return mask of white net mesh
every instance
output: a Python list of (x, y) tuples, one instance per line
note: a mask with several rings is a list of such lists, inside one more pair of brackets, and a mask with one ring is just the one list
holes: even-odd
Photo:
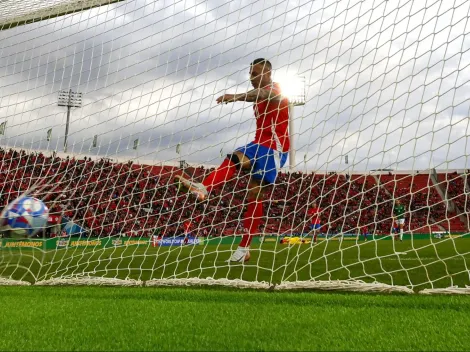
[[(18, 233), (4, 231), (0, 249), (0, 283), (131, 285), (221, 285), (275, 289), (331, 289), (414, 292), (467, 292), (470, 282), (468, 225), (468, 138), (470, 42), (468, 38), (470, 1), (253, 1), (245, 2), (128, 0), (124, 1), (30, 1), (0, 1), (0, 184), (0, 201), (4, 207), (37, 182), (47, 183), (36, 195), (52, 208), (48, 228), (33, 238), (18, 238)], [(219, 171), (205, 202), (175, 186), (175, 177), (185, 174), (202, 193), (199, 183), (215, 178), (214, 169)], [(258, 146), (255, 151), (243, 149), (242, 170), (220, 172), (225, 156), (253, 141), (267, 148), (265, 161)], [(282, 97), (277, 94), (278, 86), (265, 85), (268, 76), (249, 64), (258, 58), (268, 58), (272, 66), (272, 81), (281, 83)], [(259, 199), (247, 190), (263, 178)], [(258, 76), (263, 80), (258, 90), (252, 91)], [(226, 104), (217, 104), (217, 97), (237, 93), (223, 98)], [(229, 258), (241, 260), (250, 259), (242, 263), (229, 263)], [(290, 152), (287, 161), (278, 152)]]
[(42, 21), (49, 19), (90, 9), (103, 5), (115, 3), (124, 0), (29, 0), (25, 1), (7, 0), (0, 1), (0, 30), (5, 30), (10, 29), (16, 26), (23, 25), (30, 23)]

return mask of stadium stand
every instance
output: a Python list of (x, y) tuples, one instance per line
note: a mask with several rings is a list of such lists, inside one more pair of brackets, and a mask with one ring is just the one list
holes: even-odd
[[(52, 179), (58, 187), (52, 192), (45, 191), (39, 196), (56, 211), (61, 211), (74, 222), (85, 228), (89, 236), (110, 236), (122, 233), (128, 236), (151, 236), (157, 227), (165, 237), (183, 233), (183, 223), (190, 219), (199, 236), (213, 236), (230, 235), (240, 230), (248, 175), (244, 174), (214, 192), (209, 202), (197, 204), (188, 194), (178, 194), (172, 185), (174, 176), (181, 170), (174, 166), (155, 166), (115, 162), (105, 158), (93, 161), (89, 158), (79, 159), (72, 157), (60, 158), (56, 155), (46, 156), (42, 153), (0, 149), (0, 201), (3, 207), (39, 180)], [(426, 233), (435, 231), (466, 232), (470, 205), (466, 198), (468, 188), (466, 174), (450, 173), (439, 173), (434, 185), (431, 173), (413, 174), (348, 175), (332, 173), (324, 174), (287, 172), (281, 173), (275, 186), (270, 186), (265, 215), (263, 230), (268, 233), (303, 232), (306, 228), (305, 214), (310, 202), (316, 199), (322, 209), (322, 231), (337, 232), (355, 231), (365, 225), (375, 234), (389, 234), (393, 225), (391, 217), (394, 197), (402, 200), (408, 210), (406, 231)], [(212, 169), (188, 167), (185, 171), (199, 181)]]

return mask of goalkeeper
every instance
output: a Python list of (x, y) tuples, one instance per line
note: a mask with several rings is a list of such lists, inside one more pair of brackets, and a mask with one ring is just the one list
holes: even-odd
[(226, 158), (220, 166), (206, 177), (201, 183), (195, 183), (184, 175), (175, 177), (180, 186), (187, 189), (201, 201), (206, 199), (211, 190), (229, 180), (236, 175), (243, 169), (251, 173), (250, 181), (248, 186), (247, 209), (244, 215), (244, 233), (240, 245), (228, 261), (241, 262), (249, 260), (250, 256), (249, 249), (252, 237), (257, 232), (263, 213), (263, 185), (275, 183), (278, 171), (286, 162), (290, 145), (288, 130), (289, 111), (287, 98), (283, 97), (279, 85), (273, 82), (271, 77), (272, 65), (268, 60), (260, 58), (253, 61), (250, 65), (250, 79), (253, 89), (245, 93), (237, 94), (224, 94), (216, 99), (218, 104), (240, 102), (253, 102), (254, 113), (256, 120), (256, 132), (254, 141), (236, 150)]

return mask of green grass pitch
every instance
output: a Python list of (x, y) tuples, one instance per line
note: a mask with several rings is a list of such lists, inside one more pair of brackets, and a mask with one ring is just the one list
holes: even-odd
[(376, 281), (389, 284), (407, 286), (417, 291), (426, 288), (470, 285), (470, 239), (459, 238), (435, 239), (431, 238), (424, 240), (409, 240), (401, 242), (382, 240), (364, 242), (352, 240), (342, 242), (334, 240), (322, 241), (317, 246), (303, 245), (282, 245), (276, 242), (266, 242), (251, 249), (252, 259), (244, 264), (230, 264), (226, 262), (236, 245), (201, 245), (162, 247), (152, 247), (147, 245), (110, 248), (76, 247), (45, 252), (37, 249), (0, 249), (0, 276), (33, 282), (49, 278), (86, 273), (90, 275), (144, 280), (166, 278), (187, 278), (191, 277), (240, 279), (248, 281), (262, 281), (273, 283), (284, 281), (355, 279), (371, 282)]
[(155, 350), (390, 350), (416, 350), (425, 351), (448, 350), (470, 350), (468, 335), (470, 299), (460, 296), (380, 295), (301, 292), (265, 292), (245, 290), (181, 288), (42, 287), (28, 287), (0, 287), (2, 314), (0, 321), (0, 350), (84, 350), (88, 351)]
[[(470, 298), (463, 296), (386, 295), (306, 292), (276, 292), (215, 288), (176, 288), (44, 287), (0, 287), (2, 312), (0, 350), (470, 350), (470, 343), (466, 337), (469, 323)], [(271, 241), (252, 248), (252, 257), (249, 263), (230, 265), (225, 262), (235, 246), (228, 245), (208, 246), (165, 247), (133, 246), (103, 249), (75, 248), (45, 252), (35, 249), (15, 250), (1, 249), (0, 276), (31, 281), (83, 273), (99, 276), (140, 279), (207, 277), (279, 282), (312, 279), (343, 279), (352, 278), (407, 286), (417, 291), (425, 288), (469, 285), (470, 241), (462, 238), (438, 240), (431, 237), (427, 240), (396, 242), (384, 240), (363, 242), (349, 241), (324, 241), (316, 246), (302, 245), (285, 246)]]

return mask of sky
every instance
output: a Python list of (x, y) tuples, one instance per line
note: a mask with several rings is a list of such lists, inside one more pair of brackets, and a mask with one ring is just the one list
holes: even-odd
[[(66, 108), (57, 106), (58, 90), (71, 90), (83, 93), (83, 106), (71, 110), (68, 152), (73, 155), (103, 156), (147, 163), (186, 161), (190, 164), (219, 165), (224, 155), (253, 140), (255, 127), (252, 104), (241, 102), (220, 106), (214, 100), (224, 93), (239, 93), (251, 89), (248, 78), (249, 64), (254, 58), (265, 57), (273, 63), (273, 80), (283, 82), (285, 89), (300, 76), (305, 80), (305, 105), (293, 107), (293, 126), (296, 170), (313, 171), (367, 172), (374, 169), (421, 170), (432, 168), (444, 170), (469, 168), (470, 53), (469, 24), (470, 1), (404, 0), (303, 0), (250, 0), (244, 1), (190, 0), (180, 1), (129, 0), (73, 14), (0, 31), (0, 123), (7, 121), (6, 133), (0, 136), (0, 144), (20, 148), (62, 151), (66, 120)], [(93, 136), (98, 134), (98, 147), (92, 148)], [(132, 150), (135, 139), (139, 142), (138, 150)], [(52, 128), (51, 140), (47, 141), (47, 131)], [(180, 154), (175, 152), (179, 143)]]

